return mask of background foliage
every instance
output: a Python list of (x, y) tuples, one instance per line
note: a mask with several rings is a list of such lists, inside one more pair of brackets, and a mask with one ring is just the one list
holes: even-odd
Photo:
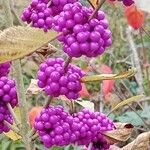
[[(133, 124), (135, 126), (135, 130), (131, 138), (132, 140), (136, 137), (141, 133), (145, 131), (149, 131), (150, 127), (150, 116), (148, 115), (150, 112), (149, 99), (150, 101), (150, 80), (149, 67), (150, 53), (149, 49), (150, 45), (150, 15), (147, 13), (145, 13), (145, 22), (143, 28), (147, 31), (147, 35), (143, 30), (139, 31), (134, 31), (133, 34), (134, 45), (136, 49), (136, 53), (138, 54), (138, 59), (141, 66), (141, 70), (137, 70), (142, 74), (142, 83), (140, 83), (136, 76), (129, 79), (115, 81), (115, 85), (110, 82), (106, 83), (102, 82), (87, 83), (83, 93), (88, 92), (88, 97), (87, 95), (82, 97), (84, 100), (89, 102), (94, 103), (95, 110), (102, 111), (107, 114), (108, 114), (113, 107), (118, 103), (132, 96), (140, 94), (145, 93), (146, 97), (143, 98), (140, 103), (137, 102), (126, 106), (111, 113), (110, 116), (114, 121), (119, 122), (124, 122)], [(108, 2), (103, 6), (102, 10), (107, 13), (107, 17), (110, 23), (110, 27), (113, 34), (113, 45), (108, 49), (104, 55), (99, 57), (95, 59), (89, 59), (84, 57), (79, 61), (75, 59), (74, 62), (88, 72), (90, 75), (98, 73), (111, 73), (106, 69), (101, 69), (103, 65), (109, 66), (109, 68), (112, 72), (117, 73), (125, 71), (132, 67), (136, 67), (135, 55), (133, 51), (130, 47), (127, 35), (127, 30), (129, 27), (127, 20), (125, 16), (125, 9), (119, 4), (114, 5)], [(42, 49), (37, 53), (33, 53), (30, 57), (22, 59), (22, 65), (24, 73), (24, 82), (27, 89), (31, 81), (31, 79), (36, 78), (36, 73), (40, 62), (42, 62), (45, 57), (58, 56), (66, 57), (60, 49), (59, 43), (53, 42), (52, 44), (56, 46), (57, 50), (50, 46), (49, 49), (49, 55), (44, 55), (44, 49)], [(0, 135), (0, 150), (21, 150), (25, 148), (21, 141), (12, 141), (4, 135)], [(37, 105), (41, 105), (45, 103), (45, 96), (43, 93), (36, 96), (28, 95), (28, 100), (29, 108)], [(24, 7), (28, 4), (29, 0), (14, 0), (14, 7), (19, 17)], [(0, 29), (2, 30), (6, 27), (6, 23), (7, 19), (5, 13), (1, 0), (0, 1)], [(44, 148), (38, 140), (35, 147), (39, 150), (44, 150)], [(53, 150), (69, 150), (74, 149), (70, 146), (63, 148), (53, 148)], [(104, 93), (103, 89), (107, 89), (106, 88), (111, 85), (112, 87), (111, 91), (108, 88), (108, 92)], [(15, 15), (15, 19), (14, 24), (17, 25), (19, 24)], [(82, 107), (78, 104), (76, 104), (76, 109), (80, 109)], [(120, 146), (126, 145), (128, 143), (121, 142)], [(88, 3), (84, 0), (81, 2), (88, 6)], [(145, 89), (142, 92), (140, 85)], [(13, 68), (11, 74), (13, 77)], [(60, 103), (55, 101), (54, 103)], [(81, 99), (78, 101), (81, 102)]]

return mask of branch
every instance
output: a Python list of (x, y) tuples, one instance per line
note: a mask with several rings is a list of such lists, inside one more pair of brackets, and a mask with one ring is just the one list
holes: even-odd
[(7, 107), (13, 117), (14, 120), (17, 127), (20, 127), (21, 124), (14, 111), (9, 102), (7, 105)]
[(140, 94), (144, 93), (143, 80), (143, 78), (141, 66), (139, 59), (140, 60), (135, 46), (131, 33), (131, 29), (132, 28), (128, 27), (126, 32), (127, 34), (127, 39), (129, 43), (130, 48), (133, 54), (133, 58), (135, 66), (137, 70), (137, 74), (135, 75), (136, 77), (137, 83), (138, 81), (139, 88), (139, 92)]
[(45, 105), (44, 108), (47, 108), (50, 104), (52, 101), (54, 97), (52, 96), (47, 98), (49, 99), (47, 100)]
[(95, 16), (98, 11), (102, 6), (105, 2), (107, 0), (101, 0), (100, 2), (92, 14), (89, 19), (90, 20)]
[(16, 11), (13, 6), (13, 0), (10, 0), (10, 5), (11, 11), (14, 16), (15, 19), (17, 23), (17, 25), (23, 25), (19, 17), (18, 16), (17, 12)]
[(13, 131), (19, 135), (20, 135), (20, 131), (16, 128), (14, 127), (8, 122), (4, 120), (3, 123), (7, 126)]
[(9, 2), (9, 0), (3, 0), (4, 10), (6, 15), (7, 21), (7, 27), (9, 27), (13, 26), (13, 20), (10, 7)]
[(95, 8), (91, 1), (89, 0), (87, 0), (90, 5), (94, 10)]
[(64, 65), (64, 71), (66, 72), (69, 65), (72, 60), (72, 57), (68, 57)]
[(26, 149), (28, 150), (32, 150), (32, 146), (31, 141), (29, 138), (28, 133), (29, 129), (27, 112), (27, 104), (26, 100), (25, 91), (23, 80), (23, 78), (21, 66), (20, 60), (16, 60), (12, 62), (12, 64), (14, 68), (14, 74), (16, 81), (17, 93), (19, 104), (21, 119), (21, 125), (22, 123), (21, 130), (21, 134), (23, 138), (23, 140), (25, 144)]

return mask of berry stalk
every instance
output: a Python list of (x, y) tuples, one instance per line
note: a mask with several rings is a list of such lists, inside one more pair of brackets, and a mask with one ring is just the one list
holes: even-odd
[(44, 107), (46, 108), (49, 107), (49, 106), (53, 99), (53, 96), (52, 96), (49, 98), (48, 99)]
[(17, 127), (19, 128), (21, 123), (20, 122), (13, 109), (11, 105), (10, 104), (9, 102), (7, 105), (7, 107), (13, 117), (14, 120)]
[(19, 135), (20, 135), (20, 130), (19, 132), (18, 128), (13, 127), (10, 123), (4, 120), (4, 122), (3, 120), (4, 125), (8, 126), (10, 129)]
[(91, 20), (95, 15), (105, 2), (107, 0), (101, 0), (100, 2), (90, 17), (89, 20)]
[(65, 63), (64, 68), (65, 73), (66, 72), (68, 67), (72, 60), (72, 57), (68, 57)]

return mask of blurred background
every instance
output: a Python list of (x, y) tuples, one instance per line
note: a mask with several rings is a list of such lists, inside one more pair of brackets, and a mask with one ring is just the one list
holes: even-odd
[[(134, 124), (135, 128), (133, 135), (127, 142), (123, 142), (119, 143), (119, 146), (124, 146), (136, 137), (141, 133), (145, 131), (149, 131), (150, 127), (150, 107), (149, 103), (150, 99), (150, 34), (150, 15), (145, 12), (145, 20), (141, 29), (135, 30), (129, 25), (128, 18), (128, 9), (124, 8), (120, 3), (112, 3), (108, 1), (103, 5), (102, 9), (106, 14), (109, 21), (111, 32), (112, 30), (113, 41), (113, 45), (109, 48), (106, 51), (102, 56), (92, 59), (84, 57), (80, 59), (74, 59), (73, 63), (75, 63), (83, 69), (89, 75), (105, 73), (107, 74), (112, 73), (117, 73), (124, 72), (132, 68), (136, 68), (138, 73), (134, 76), (128, 79), (113, 81), (113, 80), (83, 84), (83, 88), (80, 93), (81, 97), (76, 104), (76, 111), (84, 107), (90, 108), (92, 110), (104, 112), (106, 114), (108, 114), (114, 106), (124, 100), (136, 95), (143, 94), (146, 96), (138, 102), (124, 106), (123, 108), (117, 110), (110, 114), (110, 118), (117, 122), (122, 122)], [(38, 53), (35, 53), (27, 58), (22, 59), (22, 65), (24, 73), (24, 82), (27, 89), (31, 81), (31, 79), (35, 79), (39, 64), (44, 60), (42, 59), (49, 57), (60, 56), (66, 58), (66, 56), (61, 50), (61, 45), (56, 41), (51, 44), (56, 45), (57, 51), (54, 47), (44, 48)], [(20, 150), (24, 149), (23, 144), (19, 141), (12, 141), (4, 135), (0, 135), (0, 150)], [(19, 25), (18, 19), (20, 19), (21, 14), (23, 10), (28, 4), (31, 0), (15, 0), (11, 1), (13, 10), (12, 11), (14, 15), (14, 25)], [(46, 96), (42, 93), (35, 96), (28, 96), (28, 100), (29, 110), (33, 107), (45, 104)], [(1, 0), (0, 1), (0, 29), (3, 30), (6, 28), (6, 24), (7, 20), (3, 6)], [(37, 140), (36, 145), (37, 150), (45, 150), (41, 143)], [(54, 104), (58, 104), (59, 103), (67, 107), (68, 103), (60, 101), (55, 101)], [(73, 148), (69, 146), (65, 148), (55, 148), (52, 150), (59, 150), (63, 149), (67, 150)], [(82, 1), (83, 4), (88, 5), (87, 1), (83, 0)], [(50, 52), (45, 56), (45, 51)]]

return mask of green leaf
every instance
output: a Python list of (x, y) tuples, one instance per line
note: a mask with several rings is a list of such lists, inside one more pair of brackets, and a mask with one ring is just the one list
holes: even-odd
[(115, 118), (117, 121), (122, 122), (130, 123), (134, 125), (135, 126), (140, 126), (144, 125), (144, 124), (140, 117), (134, 112), (126, 112), (121, 116), (119, 116)]
[(18, 26), (19, 27), (11, 27), (3, 31), (0, 35), (0, 63), (5, 63), (3, 62), (11, 61), (16, 59), (21, 58), (28, 55), (32, 53), (41, 47), (41, 46), (46, 44), (47, 45), (49, 41), (55, 37), (57, 36), (56, 32), (48, 31), (50, 32), (45, 33), (41, 30), (35, 28)]
[(1, 150), (8, 150), (10, 145), (11, 145), (11, 141), (2, 141), (2, 146)]
[(142, 117), (146, 119), (150, 119), (150, 115), (148, 115), (150, 112), (150, 106), (149, 106), (145, 108), (144, 109), (141, 114), (141, 118)]

